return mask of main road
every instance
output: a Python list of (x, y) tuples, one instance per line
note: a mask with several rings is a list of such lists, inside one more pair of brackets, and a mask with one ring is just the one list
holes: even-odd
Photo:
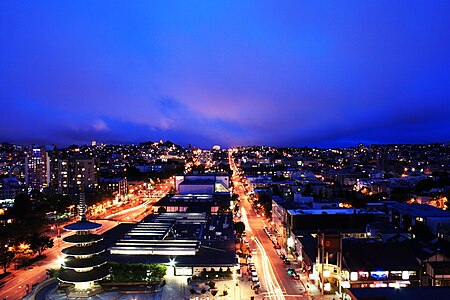
[(234, 191), (239, 197), (240, 201), (241, 219), (244, 223), (249, 236), (251, 237), (250, 248), (256, 248), (257, 271), (259, 276), (263, 278), (262, 282), (262, 287), (266, 290), (264, 296), (270, 299), (307, 299), (307, 296), (304, 296), (304, 290), (301, 282), (292, 278), (287, 272), (287, 268), (283, 261), (275, 249), (272, 242), (264, 230), (264, 226), (267, 226), (265, 218), (255, 212), (249, 200), (250, 187), (244, 185), (247, 179), (243, 179), (242, 173), (235, 164), (231, 151), (229, 158), (231, 168), (233, 172), (233, 177)]

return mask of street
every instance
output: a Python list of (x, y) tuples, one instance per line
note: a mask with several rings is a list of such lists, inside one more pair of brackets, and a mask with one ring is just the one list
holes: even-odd
[(240, 202), (240, 206), (241, 219), (246, 226), (247, 236), (250, 240), (250, 249), (256, 249), (256, 265), (258, 273), (263, 290), (263, 294), (273, 299), (285, 299), (286, 296), (290, 299), (307, 299), (307, 295), (303, 295), (305, 291), (303, 283), (298, 280), (294, 280), (287, 272), (287, 267), (276, 251), (272, 242), (264, 230), (264, 226), (268, 225), (266, 219), (255, 212), (249, 200), (249, 188), (245, 186), (241, 176), (238, 175), (239, 171), (235, 164), (231, 152), (229, 158), (231, 168), (233, 173), (234, 192), (239, 196)]

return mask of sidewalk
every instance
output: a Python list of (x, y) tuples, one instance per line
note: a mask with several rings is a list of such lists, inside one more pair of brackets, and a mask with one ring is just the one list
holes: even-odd
[(206, 299), (225, 300), (237, 300), (244, 299), (249, 300), (253, 295), (255, 300), (259, 300), (263, 297), (257, 294), (250, 288), (251, 282), (247, 280), (247, 276), (238, 275), (235, 282), (233, 279), (223, 280), (213, 279), (216, 285), (215, 290), (217, 290), (217, 294), (213, 297), (209, 287), (206, 285), (206, 281), (192, 282), (188, 284), (187, 279), (191, 276), (179, 276), (166, 279), (167, 284), (162, 289), (162, 296), (161, 300), (171, 300), (176, 299), (185, 300), (189, 299), (196, 300)]

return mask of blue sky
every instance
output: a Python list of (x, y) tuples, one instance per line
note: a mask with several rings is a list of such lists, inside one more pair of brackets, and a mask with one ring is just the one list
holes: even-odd
[(130, 143), (149, 140), (168, 139), (183, 145), (191, 144), (203, 147), (259, 144), (281, 146), (346, 146), (360, 143), (421, 143), (450, 140), (450, 17), (450, 2), (446, 1), (19, 1), (2, 1), (0, 5), (0, 102), (2, 109), (0, 140), (27, 144), (31, 143), (84, 144), (92, 140), (109, 143)]

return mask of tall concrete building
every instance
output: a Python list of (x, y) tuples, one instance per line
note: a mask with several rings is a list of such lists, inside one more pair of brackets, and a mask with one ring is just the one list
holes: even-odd
[(47, 151), (42, 147), (35, 146), (28, 151), (25, 160), (25, 177), (26, 187), (34, 189), (41, 190), (48, 187), (50, 183), (50, 160)]
[(66, 158), (54, 157), (51, 162), (52, 175), (51, 176), (51, 186), (53, 190), (61, 194), (68, 195), (72, 195), (77, 193), (82, 190), (92, 190), (98, 187), (98, 168), (94, 158), (84, 158), (72, 157)]

